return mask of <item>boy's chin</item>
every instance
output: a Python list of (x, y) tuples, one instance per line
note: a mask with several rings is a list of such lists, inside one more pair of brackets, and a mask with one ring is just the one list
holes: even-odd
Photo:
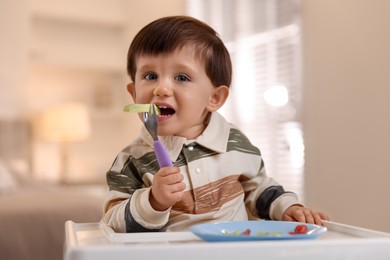
[(170, 131), (162, 130), (158, 130), (157, 134), (159, 134), (157, 135), (163, 137), (168, 136), (175, 136), (176, 134), (174, 132)]

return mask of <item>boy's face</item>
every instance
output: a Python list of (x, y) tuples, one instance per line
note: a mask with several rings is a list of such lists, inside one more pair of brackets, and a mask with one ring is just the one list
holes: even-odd
[(167, 54), (160, 54), (156, 56), (148, 55), (139, 56), (136, 60), (137, 70), (135, 76), (135, 82), (128, 85), (128, 90), (136, 103), (143, 104), (153, 103), (160, 107), (161, 114), (158, 118), (158, 135), (164, 136), (173, 135), (185, 137), (188, 139), (193, 139), (199, 136), (205, 128), (208, 118), (208, 114), (220, 108), (225, 102), (229, 92), (228, 86), (213, 86), (205, 71), (204, 62), (196, 58), (192, 48), (186, 46)]

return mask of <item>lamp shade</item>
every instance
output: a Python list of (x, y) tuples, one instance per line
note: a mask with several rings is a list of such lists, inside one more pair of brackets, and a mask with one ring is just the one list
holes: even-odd
[(51, 107), (44, 111), (40, 119), (39, 130), (39, 135), (44, 139), (50, 141), (76, 141), (85, 139), (89, 136), (90, 132), (90, 120), (89, 113), (87, 108), (85, 104), (79, 103), (67, 103)]

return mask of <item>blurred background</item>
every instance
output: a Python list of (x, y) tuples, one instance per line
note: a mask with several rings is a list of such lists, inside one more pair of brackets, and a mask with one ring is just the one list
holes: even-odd
[(295, 0), (291, 1), (257, 0), (199, 0), (142, 0), (22, 0), (18, 1), (2, 0), (0, 6), (0, 159), (37, 181), (54, 185), (67, 183), (82, 185), (96, 184), (104, 186), (106, 173), (118, 152), (136, 137), (141, 124), (136, 115), (123, 112), (123, 107), (132, 101), (125, 88), (130, 79), (126, 74), (126, 54), (132, 38), (145, 25), (155, 19), (169, 15), (191, 15), (209, 23), (222, 37), (231, 53), (234, 66), (232, 93), (229, 102), (220, 110), (228, 119), (239, 126), (262, 151), (268, 173), (288, 188), (298, 193), (307, 206), (326, 212), (336, 221), (389, 232), (390, 198), (390, 176), (388, 164), (390, 160), (390, 80), (389, 76), (390, 58), (389, 1), (385, 0)]

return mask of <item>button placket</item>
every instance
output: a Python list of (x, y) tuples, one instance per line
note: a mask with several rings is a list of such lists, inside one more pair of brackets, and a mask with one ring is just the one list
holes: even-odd
[[(194, 167), (194, 170), (195, 174), (199, 175), (200, 174), (202, 173), (202, 169), (199, 167)], [(189, 152), (193, 151), (194, 150), (194, 146), (193, 145), (189, 145), (187, 148)]]

